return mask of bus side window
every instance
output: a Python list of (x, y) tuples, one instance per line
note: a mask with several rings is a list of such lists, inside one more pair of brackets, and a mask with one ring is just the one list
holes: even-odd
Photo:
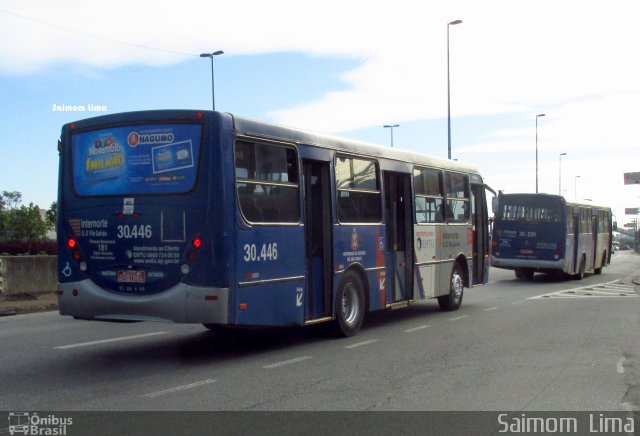
[(335, 175), (337, 191), (337, 206), (338, 218), (340, 222), (378, 223), (382, 218), (382, 204), (377, 164), (374, 160), (337, 156), (335, 164)]
[(461, 174), (445, 172), (445, 195), (446, 201), (445, 218), (447, 222), (456, 223), (468, 223), (470, 214), (469, 201), (469, 183), (468, 176)]
[(298, 223), (300, 218), (298, 172), (297, 155), (295, 149), (287, 146), (241, 141), (236, 141), (235, 148), (236, 182), (240, 206), (245, 217), (248, 221), (262, 224), (271, 223)]
[(445, 212), (444, 212), (442, 172), (438, 170), (427, 168), (414, 168), (413, 175), (415, 196), (416, 218), (416, 223), (444, 223)]
[(253, 222), (257, 222), (262, 221), (262, 214), (260, 209), (256, 201), (254, 194), (254, 186), (245, 184), (238, 186), (238, 197), (240, 205), (242, 212), (247, 220)]

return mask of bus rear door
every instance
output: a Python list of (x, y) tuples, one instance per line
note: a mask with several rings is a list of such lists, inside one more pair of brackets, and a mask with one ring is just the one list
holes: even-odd
[(384, 173), (386, 236), (385, 247), (388, 267), (387, 272), (387, 300), (391, 295), (391, 301), (387, 301), (387, 303), (409, 300), (412, 296), (413, 284), (412, 278), (413, 254), (412, 224), (411, 195), (411, 179), (409, 174), (385, 172)]
[(471, 188), (472, 224), (473, 232), (473, 245), (472, 249), (473, 257), (473, 279), (472, 284), (476, 285), (488, 283), (489, 267), (488, 254), (489, 256), (488, 227), (488, 212), (486, 200), (485, 185), (472, 183)]
[(330, 166), (328, 162), (309, 160), (303, 160), (304, 200), (307, 275), (306, 284), (305, 321), (331, 316), (332, 260), (331, 190), (330, 179)]

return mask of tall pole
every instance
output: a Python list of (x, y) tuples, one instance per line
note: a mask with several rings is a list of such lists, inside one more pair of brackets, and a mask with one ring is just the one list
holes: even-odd
[(211, 62), (211, 77), (212, 87), (211, 85), (212, 91), (212, 107), (215, 112), (215, 100), (214, 79), (214, 72), (213, 57), (216, 56), (224, 54), (223, 50), (219, 50), (211, 53), (204, 53), (200, 54), (200, 57), (205, 58), (210, 58)]
[(562, 190), (561, 186), (562, 182), (562, 176), (561, 165), (562, 159), (561, 161), (562, 156), (566, 156), (568, 154), (566, 153), (562, 153), (560, 154), (559, 155), (559, 195), (562, 195)]
[(399, 127), (399, 124), (395, 124), (391, 125), (385, 125), (382, 127), (386, 128), (390, 128), (391, 137), (391, 147), (392, 149), (394, 145), (393, 136), (393, 130), (395, 127)]
[(536, 115), (536, 166), (536, 193), (538, 193), (538, 119), (539, 117), (543, 117), (546, 115), (543, 113), (541, 114)]
[(462, 20), (455, 20), (447, 23), (447, 98), (448, 120), (448, 159), (451, 160), (451, 122), (450, 99), (450, 67), (449, 44), (449, 27), (452, 25), (462, 24)]
[(577, 201), (577, 179), (581, 177), (580, 175), (576, 175), (574, 179), (574, 197)]

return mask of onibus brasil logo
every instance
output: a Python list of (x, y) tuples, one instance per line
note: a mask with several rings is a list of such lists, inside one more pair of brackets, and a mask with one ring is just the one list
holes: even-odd
[(41, 417), (37, 413), (21, 412), (10, 412), (8, 417), (9, 425), (9, 433), (12, 435), (18, 434), (29, 435), (37, 435), (62, 436), (67, 435), (67, 428), (73, 424), (72, 418), (68, 417), (61, 417), (51, 414)]

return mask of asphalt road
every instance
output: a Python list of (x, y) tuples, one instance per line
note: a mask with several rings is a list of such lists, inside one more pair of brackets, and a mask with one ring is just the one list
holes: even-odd
[(435, 300), (417, 304), (407, 309), (371, 314), (359, 335), (345, 339), (330, 339), (321, 326), (303, 329), (281, 329), (223, 336), (196, 325), (145, 323), (120, 324), (79, 321), (51, 312), (0, 318), (0, 410), (113, 411), (326, 411), (472, 411), (479, 410), (530, 411), (640, 410), (640, 306), (639, 289), (631, 280), (640, 273), (640, 256), (620, 251), (600, 276), (588, 274), (582, 282), (537, 274), (531, 282), (516, 280), (512, 272), (492, 269), (490, 285), (467, 290), (460, 311), (441, 313)]

